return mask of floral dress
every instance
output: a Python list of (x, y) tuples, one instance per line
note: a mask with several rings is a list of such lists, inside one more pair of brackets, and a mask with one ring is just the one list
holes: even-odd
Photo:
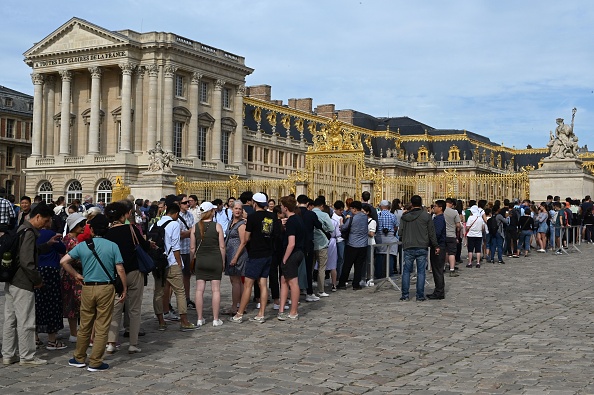
[[(81, 299), (82, 285), (78, 284), (72, 276), (64, 270), (62, 270), (61, 280), (62, 288), (62, 303), (63, 317), (68, 319), (79, 318)], [(69, 252), (79, 243), (77, 239), (70, 236), (68, 233), (63, 239), (63, 242), (66, 246), (66, 251)], [(71, 263), (72, 267), (79, 273), (82, 274), (82, 263), (78, 260)]]

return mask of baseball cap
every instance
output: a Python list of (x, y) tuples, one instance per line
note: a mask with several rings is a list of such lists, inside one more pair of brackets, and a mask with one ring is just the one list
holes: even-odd
[(200, 206), (200, 210), (203, 212), (207, 212), (214, 209), (215, 207), (211, 202), (207, 201), (204, 201)]
[(252, 200), (257, 203), (259, 203), (266, 204), (268, 200), (265, 194), (261, 193), (257, 193), (253, 195)]
[(81, 213), (72, 213), (67, 217), (66, 222), (69, 230), (73, 229), (78, 225), (84, 226), (86, 220)]
[(380, 206), (390, 206), (390, 202), (387, 200), (383, 200), (380, 202)]

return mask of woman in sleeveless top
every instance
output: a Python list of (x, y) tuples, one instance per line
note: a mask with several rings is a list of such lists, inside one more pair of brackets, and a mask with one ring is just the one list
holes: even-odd
[(243, 205), (241, 201), (236, 201), (232, 209), (232, 216), (227, 233), (226, 244), (226, 256), (225, 275), (229, 276), (232, 287), (232, 306), (230, 310), (230, 314), (235, 315), (237, 312), (237, 306), (239, 305), (243, 291), (243, 284), (240, 277), (244, 275), (245, 263), (248, 257), (246, 248), (247, 240), (245, 236), (245, 227), (246, 221), (243, 217)]
[(213, 326), (219, 326), (223, 324), (223, 321), (219, 319), (220, 299), (220, 283), (224, 269), (225, 249), (224, 233), (221, 225), (212, 221), (215, 207), (211, 202), (203, 202), (200, 207), (202, 214), (199, 222), (192, 228), (190, 238), (190, 252), (193, 262), (193, 266), (196, 277), (196, 298), (195, 303), (198, 316), (198, 326), (204, 325), (206, 321), (203, 318), (203, 297), (206, 281), (211, 281), (213, 320)]

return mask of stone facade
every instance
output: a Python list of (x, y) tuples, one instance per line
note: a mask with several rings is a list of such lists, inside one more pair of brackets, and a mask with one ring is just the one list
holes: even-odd
[(29, 95), (1, 86), (0, 87), (0, 186), (5, 187), (8, 194), (15, 195), (17, 202), (25, 193), (25, 175), (24, 170), (26, 158), (31, 154), (31, 141), (33, 106), (33, 97)]
[[(120, 174), (126, 184), (141, 185), (149, 163), (148, 151), (160, 141), (164, 150), (174, 153), (173, 172), (194, 179), (228, 179), (229, 174), (247, 175), (244, 161), (242, 115), (245, 79), (253, 70), (245, 65), (243, 57), (170, 33), (157, 32), (139, 33), (131, 30), (111, 31), (74, 17), (24, 53), (25, 61), (33, 70), (34, 97), (32, 153), (27, 162), (27, 192), (36, 195), (41, 188), (50, 188), (54, 196), (67, 195), (73, 198), (88, 194), (98, 197), (115, 179)], [(163, 191), (157, 188), (148, 196), (138, 196), (155, 200)], [(68, 122), (61, 121), (66, 113)]]

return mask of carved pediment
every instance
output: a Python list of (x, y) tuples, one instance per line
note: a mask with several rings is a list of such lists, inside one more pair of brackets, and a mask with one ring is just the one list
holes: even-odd
[(49, 55), (59, 53), (67, 53), (77, 51), (84, 49), (114, 48), (126, 45), (130, 42), (129, 38), (118, 33), (110, 31), (86, 21), (78, 18), (73, 18), (24, 53), (25, 58), (36, 57), (42, 55)]

